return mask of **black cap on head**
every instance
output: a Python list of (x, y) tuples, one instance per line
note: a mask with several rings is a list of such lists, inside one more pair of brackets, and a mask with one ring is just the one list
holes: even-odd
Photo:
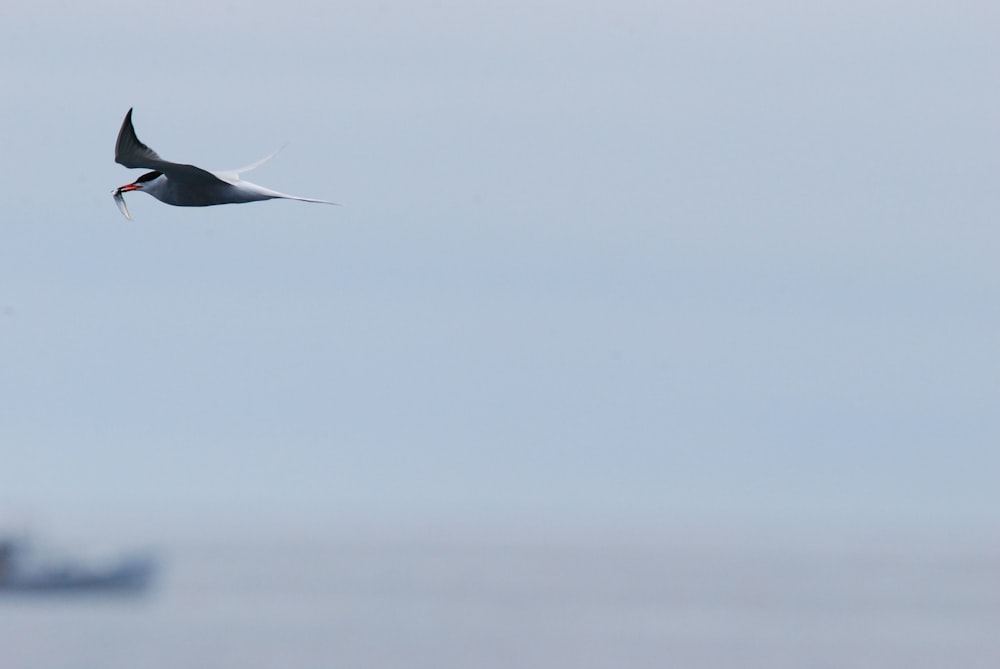
[(162, 175), (162, 173), (158, 171), (153, 171), (142, 175), (133, 183), (142, 183), (150, 181)]

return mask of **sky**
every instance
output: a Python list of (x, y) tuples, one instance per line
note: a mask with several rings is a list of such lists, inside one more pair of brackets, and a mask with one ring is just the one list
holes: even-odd
[[(658, 526), (777, 523), (994, 527), (999, 518), (1000, 287), (998, 207), (1000, 8), (989, 2), (565, 2), (265, 2), (79, 3), (13, 1), (0, 8), (0, 203), (0, 504), (47, 520), (128, 517), (196, 523), (214, 517), (361, 522), (369, 518)], [(130, 106), (138, 136), (166, 159), (226, 170), (286, 147), (247, 178), (278, 191), (338, 201), (342, 208), (280, 201), (199, 209), (170, 207), (140, 193), (128, 196), (133, 222), (118, 214), (109, 192), (142, 174), (113, 163), (113, 143)]]

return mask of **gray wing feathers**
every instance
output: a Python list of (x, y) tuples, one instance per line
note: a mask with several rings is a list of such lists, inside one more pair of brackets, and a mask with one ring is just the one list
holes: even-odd
[(165, 174), (170, 178), (181, 179), (190, 182), (217, 183), (222, 181), (210, 172), (192, 165), (175, 163), (164, 160), (154, 151), (140, 141), (136, 135), (132, 121), (132, 109), (130, 108), (122, 124), (117, 140), (115, 150), (115, 161), (123, 166), (131, 168), (143, 168), (159, 171)]
[(246, 166), (233, 170), (227, 170), (225, 174), (234, 174), (238, 175), (252, 170), (269, 161), (281, 151), (285, 147), (283, 145), (268, 155)]
[(280, 152), (283, 146), (259, 160), (238, 169), (212, 172), (215, 177), (230, 184), (235, 185), (241, 181), (241, 174), (252, 170), (268, 161)]
[(130, 108), (122, 124), (117, 140), (115, 150), (115, 161), (129, 168), (159, 169), (166, 162), (154, 151), (141, 142), (137, 137), (132, 122), (132, 109)]

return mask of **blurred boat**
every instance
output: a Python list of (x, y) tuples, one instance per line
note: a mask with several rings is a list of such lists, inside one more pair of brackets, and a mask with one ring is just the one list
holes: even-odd
[(150, 586), (157, 571), (157, 562), (152, 554), (146, 553), (86, 557), (78, 556), (67, 556), (37, 549), (24, 538), (11, 536), (0, 536), (0, 593), (11, 592), (67, 592), (71, 591), (116, 592), (142, 592)]

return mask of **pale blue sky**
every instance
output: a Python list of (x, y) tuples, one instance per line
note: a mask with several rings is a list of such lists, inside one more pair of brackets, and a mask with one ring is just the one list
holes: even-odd
[[(674, 2), (200, 3), (8, 3), (0, 15), (1, 128), (0, 163), (0, 503), (50, 515), (123, 509), (154, 518), (195, 513), (270, 513), (320, 517), (554, 518), (576, 523), (829, 520), (838, 522), (969, 523), (998, 520), (1000, 287), (997, 176), (1000, 56), (995, 2), (913, 7), (911, 3)], [(114, 136), (130, 105), (139, 137), (167, 158), (219, 170), (242, 165), (289, 144), (251, 179), (273, 189), (345, 203), (337, 209), (288, 201), (184, 210), (133, 194), (131, 223), (117, 213), (109, 191), (139, 175), (113, 163)]]

